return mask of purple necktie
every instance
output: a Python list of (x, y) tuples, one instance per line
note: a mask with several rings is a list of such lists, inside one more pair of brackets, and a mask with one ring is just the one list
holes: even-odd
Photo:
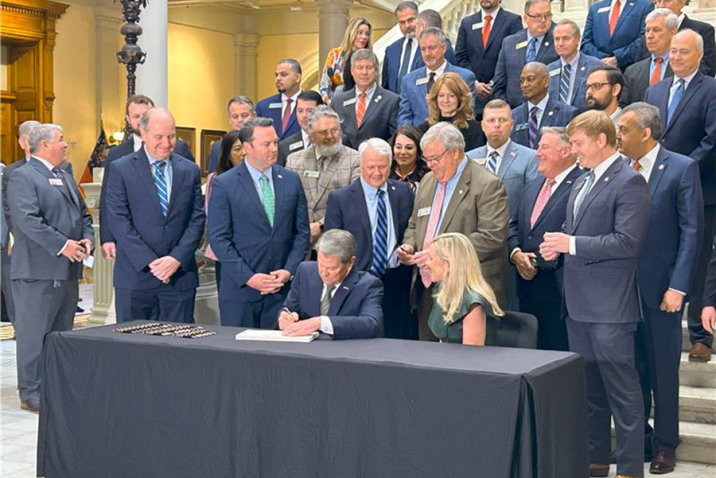
[(529, 138), (529, 147), (532, 149), (536, 149), (537, 145), (538, 127), (537, 114), (539, 110), (538, 106), (533, 106), (530, 111), (530, 115), (528, 132)]

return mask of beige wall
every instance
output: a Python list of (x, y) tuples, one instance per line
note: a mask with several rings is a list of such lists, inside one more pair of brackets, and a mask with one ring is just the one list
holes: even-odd
[(318, 40), (318, 34), (310, 33), (309, 34), (277, 35), (261, 36), (257, 52), (258, 56), (257, 81), (257, 100), (276, 93), (274, 78), (275, 66), (278, 61), (285, 58), (293, 58), (300, 62), (305, 76), (309, 73), (311, 69), (315, 70), (317, 62)]

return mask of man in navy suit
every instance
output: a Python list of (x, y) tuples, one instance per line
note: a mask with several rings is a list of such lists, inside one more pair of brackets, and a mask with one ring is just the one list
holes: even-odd
[(540, 134), (540, 128), (551, 126), (565, 127), (576, 114), (576, 109), (560, 101), (548, 93), (550, 83), (548, 67), (542, 63), (532, 61), (524, 67), (520, 77), (520, 86), (525, 102), (512, 110), (515, 125), (511, 135), (512, 141), (535, 150), (538, 146)]
[(410, 187), (405, 183), (389, 179), (392, 161), (392, 149), (386, 141), (374, 137), (362, 143), (359, 149), (361, 172), (361, 178), (350, 185), (333, 191), (329, 194), (324, 229), (340, 229), (349, 231), (357, 240), (356, 261), (354, 266), (357, 270), (371, 272), (382, 280), (385, 292), (383, 296), (383, 309), (385, 317), (385, 336), (389, 338), (418, 339), (417, 317), (411, 313), (409, 301), (412, 269), (400, 264), (396, 250), (401, 243), (413, 209), (413, 197)]
[(426, 97), (430, 87), (444, 72), (453, 72), (459, 74), (470, 88), (472, 94), (474, 95), (474, 88), (475, 78), (471, 71), (450, 64), (445, 58), (446, 48), (446, 38), (444, 33), (436, 28), (427, 28), (421, 33), (420, 42), (420, 51), (426, 66), (417, 69), (404, 77), (401, 84), (400, 102), (398, 114), (398, 127), (407, 124), (417, 126), (423, 123), (428, 117), (428, 109)]
[(331, 335), (333, 339), (346, 339), (375, 338), (384, 318), (381, 304), (383, 289), (380, 280), (368, 272), (360, 271), (354, 266), (355, 262), (356, 240), (350, 232), (336, 229), (327, 232), (321, 236), (317, 245), (317, 262), (310, 261), (300, 264), (278, 320), (279, 327), (285, 335), (292, 336), (306, 335), (318, 331)]
[(618, 120), (622, 112), (619, 103), (624, 88), (625, 82), (623, 74), (616, 68), (605, 65), (600, 65), (592, 68), (589, 73), (586, 84), (586, 96), (585, 98), (588, 109), (602, 111), (610, 117), (616, 126)]
[(153, 319), (157, 305), (160, 320), (193, 323), (195, 293), (199, 283), (195, 256), (195, 252), (204, 233), (205, 215), (199, 168), (195, 163), (173, 152), (176, 138), (174, 117), (164, 108), (152, 108), (145, 113), (141, 121), (143, 146), (139, 151), (112, 162), (109, 167), (110, 173), (106, 191), (107, 221), (115, 239), (117, 255), (114, 270), (115, 297), (117, 322)]
[(573, 20), (563, 19), (556, 24), (553, 32), (555, 49), (559, 56), (559, 59), (549, 64), (548, 67), (550, 78), (549, 93), (552, 98), (580, 110), (586, 109), (586, 83), (589, 72), (592, 68), (602, 64), (597, 58), (588, 55), (579, 51), (581, 37), (580, 28)]
[(522, 22), (521, 17), (500, 7), (501, 0), (480, 0), (481, 11), (465, 17), (460, 24), (456, 46), (456, 64), (473, 72), (476, 78), (475, 90), (476, 98), (476, 104), (475, 113), (480, 115), (492, 92), (492, 87), (490, 83), (494, 76), (499, 54), (504, 39), (522, 30)]
[(293, 59), (283, 59), (277, 63), (275, 74), (275, 82), (278, 94), (263, 99), (256, 104), (256, 115), (261, 117), (273, 119), (273, 126), (280, 141), (300, 131), (296, 116), (296, 105), (300, 89), (302, 70), (300, 63)]
[(644, 101), (657, 107), (664, 124), (661, 143), (667, 150), (690, 157), (698, 163), (704, 197), (704, 232), (688, 310), (688, 319), (690, 338), (693, 346), (688, 359), (696, 361), (706, 361), (710, 360), (713, 336), (704, 330), (699, 316), (707, 263), (711, 255), (710, 244), (714, 234), (714, 223), (716, 219), (716, 169), (714, 165), (716, 154), (716, 80), (701, 73), (699, 67), (703, 52), (703, 43), (699, 34), (691, 30), (684, 30), (674, 35), (668, 59), (675, 77), (665, 79), (650, 87), (646, 93)]
[(589, 9), (584, 31), (581, 49), (584, 53), (600, 59), (606, 64), (624, 71), (629, 66), (639, 60), (639, 54), (644, 34), (646, 15), (654, 9), (654, 4), (648, 0), (603, 0), (593, 4)]
[[(620, 118), (618, 136), (620, 152), (630, 159), (630, 165), (644, 177), (648, 184), (651, 197), (651, 208), (648, 231), (638, 259), (637, 275), (644, 321), (639, 326), (636, 338), (637, 345), (636, 356), (641, 379), (644, 402), (645, 456), (654, 453), (650, 468), (651, 473), (661, 474), (672, 472), (675, 466), (675, 451), (679, 443), (679, 368), (682, 344), (681, 322), (685, 297), (690, 291), (698, 257), (703, 225), (703, 200), (697, 163), (690, 158), (669, 151), (657, 143), (661, 133), (661, 121), (657, 107), (639, 101), (627, 107)], [(654, 429), (649, 424), (652, 392), (655, 404)]]
[(537, 153), (540, 177), (534, 179), (525, 186), (517, 211), (510, 219), (508, 242), (511, 262), (516, 266), (518, 271), (517, 292), (520, 302), (520, 311), (534, 315), (538, 320), (538, 349), (568, 351), (567, 329), (562, 314), (562, 273), (560, 261), (545, 261), (538, 251), (545, 233), (560, 230), (565, 220), (567, 199), (577, 178), (583, 173), (576, 163), (576, 157), (572, 152), (566, 128), (548, 127), (543, 129)]
[(381, 84), (384, 89), (400, 94), (401, 81), (406, 74), (419, 68), (418, 63), (421, 56), (418, 41), (416, 37), (416, 27), (418, 12), (418, 5), (412, 1), (401, 1), (394, 11), (403, 37), (387, 47), (384, 55)]
[[(230, 128), (239, 132), (244, 123), (256, 117), (253, 101), (248, 96), (239, 95), (230, 99), (227, 105), (227, 111)], [(217, 140), (212, 143), (209, 157), (208, 174), (215, 172), (220, 158), (221, 140)]]
[(591, 170), (576, 181), (568, 199), (564, 232), (546, 232), (539, 251), (546, 261), (552, 261), (563, 255), (563, 292), (567, 315), (567, 327), (570, 350), (582, 355), (585, 363), (589, 417), (590, 467), (592, 476), (608, 476), (611, 450), (610, 414), (615, 418), (617, 476), (643, 477), (644, 434), (642, 397), (634, 361), (634, 334), (641, 319), (635, 279), (638, 256), (647, 231), (650, 206), (649, 192), (644, 178), (630, 167), (616, 150), (616, 130), (611, 119), (601, 111), (587, 111), (576, 118), (567, 126), (572, 147), (582, 166)]
[(558, 56), (554, 48), (551, 3), (547, 0), (526, 0), (523, 18), (527, 28), (505, 38), (502, 44), (493, 80), (493, 87), (492, 97), (506, 100), (512, 109), (522, 103), (522, 95), (520, 89), (520, 74), (526, 64), (535, 61), (543, 63), (547, 65), (557, 60)]
[(218, 177), (214, 182), (211, 195), (208, 234), (212, 249), (222, 264), (222, 278), (219, 291), (221, 325), (271, 329), (276, 328), (280, 308), (288, 291), (288, 284), (309, 248), (309, 229), (306, 199), (300, 179), (296, 173), (275, 165), (278, 152), (278, 139), (271, 119), (257, 118), (246, 123), (240, 132), (240, 138), (246, 154), (245, 162)]

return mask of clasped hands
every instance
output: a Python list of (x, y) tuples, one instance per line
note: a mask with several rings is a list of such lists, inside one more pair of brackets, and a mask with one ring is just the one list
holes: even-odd
[(300, 320), (298, 313), (290, 311), (286, 307), (280, 312), (278, 323), (279, 329), (283, 331), (283, 335), (290, 336), (299, 336), (308, 335), (319, 330), (321, 326), (321, 317), (319, 316), (304, 320)]
[(92, 248), (92, 241), (88, 239), (84, 239), (77, 241), (69, 239), (62, 253), (70, 262), (82, 262), (90, 255)]
[(280, 291), (284, 284), (288, 282), (291, 277), (291, 272), (281, 269), (268, 273), (270, 274), (257, 273), (251, 276), (251, 278), (247, 281), (246, 285), (258, 291), (263, 295), (271, 294)]
[(168, 284), (172, 276), (178, 269), (181, 264), (178, 260), (171, 256), (163, 256), (165, 257), (158, 258), (152, 261), (149, 265), (150, 270), (156, 278), (165, 284)]

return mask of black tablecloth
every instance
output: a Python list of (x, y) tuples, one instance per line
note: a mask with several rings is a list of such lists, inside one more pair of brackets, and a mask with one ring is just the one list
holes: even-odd
[(310, 478), (449, 478), (474, 477), (485, 478), (578, 478), (588, 476), (585, 382), (581, 357), (568, 353), (414, 342), (380, 339), (352, 341), (318, 340), (308, 344), (235, 341), (238, 328), (208, 327), (218, 335), (200, 339), (183, 339), (114, 333), (110, 326), (50, 334), (46, 338), (38, 455), (38, 474), (50, 478), (221, 478), (225, 477)]

